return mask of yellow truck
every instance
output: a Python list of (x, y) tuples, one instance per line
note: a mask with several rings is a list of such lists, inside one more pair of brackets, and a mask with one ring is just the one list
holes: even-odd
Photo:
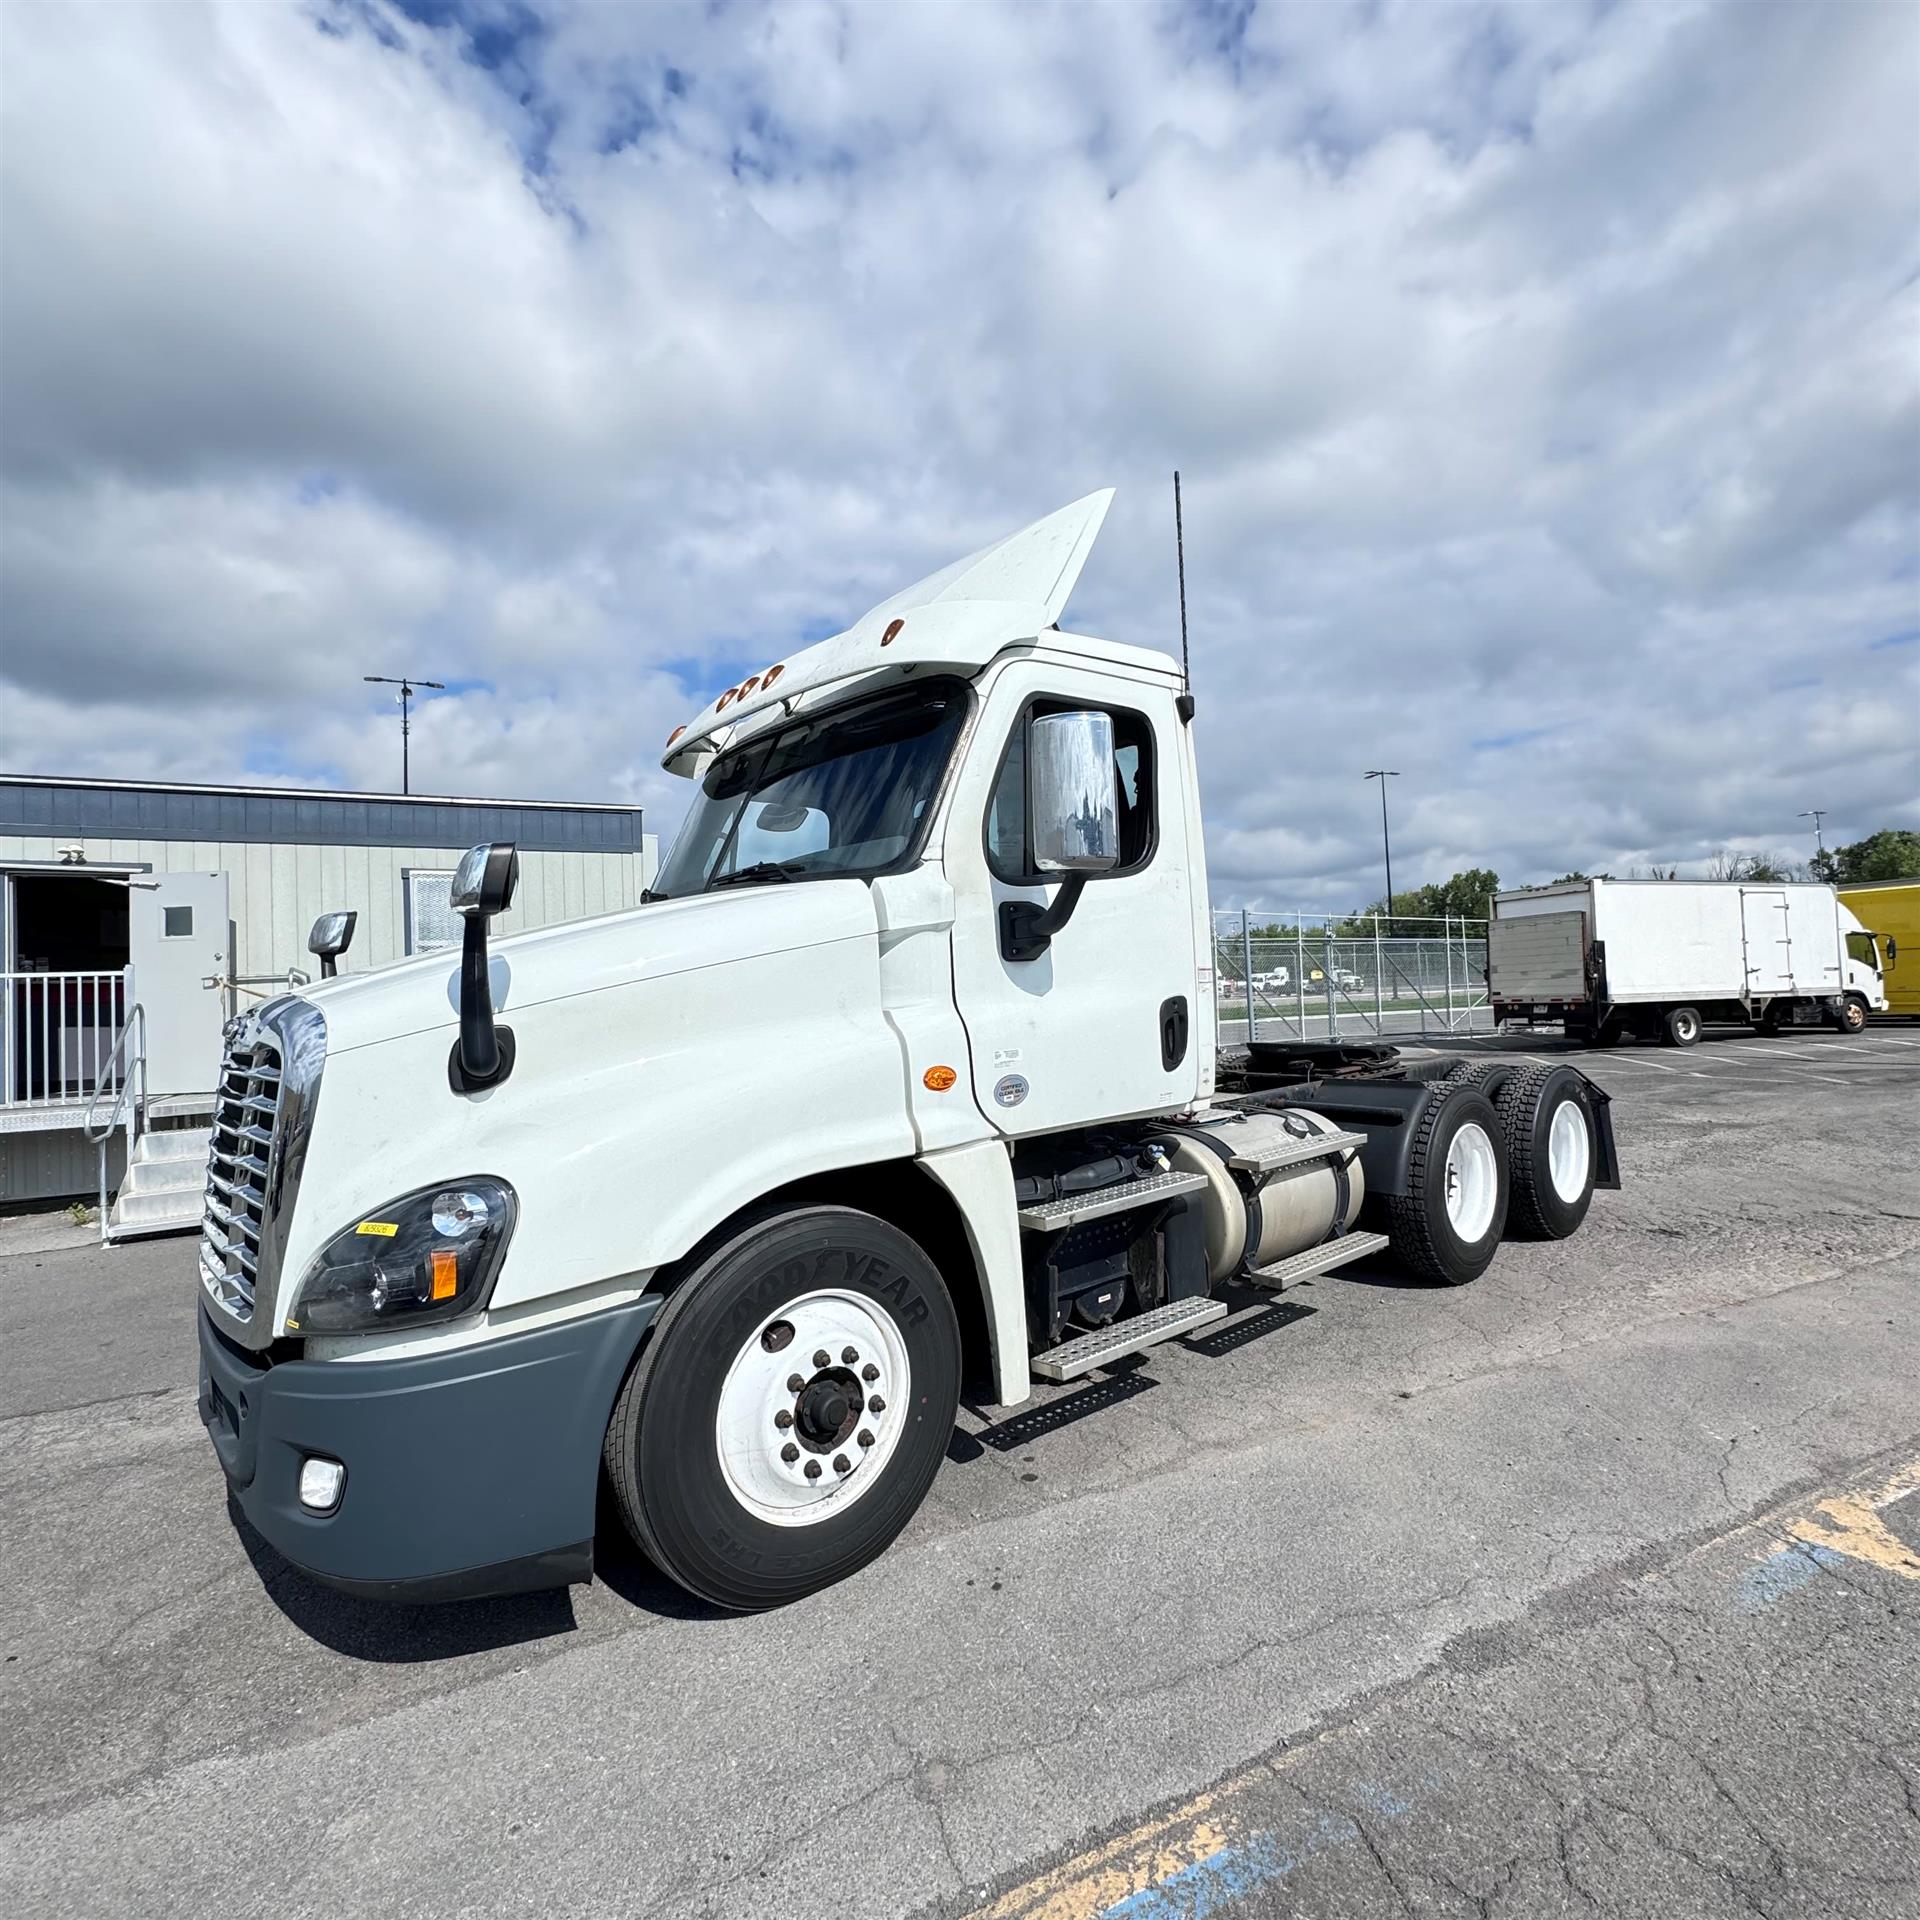
[(1840, 886), (1838, 896), (1874, 937), (1879, 947), (1888, 1013), (1901, 1016), (1920, 1017), (1920, 877)]

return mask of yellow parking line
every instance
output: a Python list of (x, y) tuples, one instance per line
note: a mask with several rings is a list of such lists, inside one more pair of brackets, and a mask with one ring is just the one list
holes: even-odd
[[(1206, 1864), (1257, 1851), (1264, 1836), (1249, 1836), (1234, 1803), (1251, 1788), (1296, 1765), (1320, 1743), (1316, 1738), (1245, 1770), (1161, 1816), (1141, 1824), (1025, 1882), (969, 1914), (966, 1920), (1096, 1920), (1124, 1902), (1133, 1903), (1180, 1876), (1211, 1872)], [(1885, 1478), (1818, 1497), (1809, 1510), (1802, 1499), (1695, 1550), (1702, 1555), (1743, 1534), (1759, 1534), (1770, 1542), (1766, 1559), (1792, 1555), (1807, 1545), (1920, 1581), (1920, 1557), (1893, 1533), (1880, 1516), (1886, 1508), (1920, 1490), (1920, 1456), (1915, 1456)], [(1762, 1584), (1754, 1593), (1763, 1603), (1789, 1588)], [(1765, 1583), (1767, 1573), (1757, 1566), (1754, 1576)]]
[(969, 1916), (967, 1920), (1092, 1920), (1105, 1908), (1218, 1851), (1228, 1837), (1207, 1817), (1220, 1802), (1242, 1791), (1265, 1774), (1264, 1768), (1250, 1770), (1191, 1800), (1172, 1813), (1135, 1828), (1014, 1889)]
[(968, 1915), (966, 1920), (1094, 1920), (1108, 1909), (1224, 1852), (1238, 1836), (1230, 1804), (1248, 1789), (1291, 1768), (1319, 1743), (1311, 1740), (1265, 1763), (1246, 1769), (1163, 1816), (1140, 1825), (1024, 1883)]
[(1881, 1510), (1920, 1490), (1920, 1461), (1917, 1457), (1876, 1487), (1826, 1496), (1817, 1502), (1812, 1513), (1792, 1520), (1787, 1529), (1796, 1539), (1909, 1579), (1920, 1580), (1920, 1557), (1880, 1519)]

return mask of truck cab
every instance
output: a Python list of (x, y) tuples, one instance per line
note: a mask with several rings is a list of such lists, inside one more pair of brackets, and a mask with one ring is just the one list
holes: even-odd
[(1112, 496), (1099, 492), (907, 590), (832, 638), (751, 673), (669, 737), (663, 763), (694, 788), (682, 830), (641, 909), (490, 943), (486, 925), (515, 885), (511, 847), (475, 848), (454, 884), (468, 935), (457, 967), (438, 954), (283, 996), (229, 1031), (201, 1251), (201, 1412), (241, 1510), (288, 1559), (338, 1586), (400, 1599), (508, 1591), (589, 1577), (602, 1476), (631, 1535), (666, 1573), (721, 1607), (765, 1607), (843, 1577), (884, 1549), (920, 1502), (947, 1448), (964, 1371), (1000, 1406), (1226, 1316), (1234, 1287), (1277, 1286), (1389, 1249), (1424, 1277), (1458, 1283), (1482, 1272), (1506, 1230), (1570, 1233), (1617, 1171), (1604, 1095), (1572, 1070), (1407, 1072), (1392, 1058), (1219, 1056), (1191, 695), (1171, 657), (1064, 631), (1059, 620)]

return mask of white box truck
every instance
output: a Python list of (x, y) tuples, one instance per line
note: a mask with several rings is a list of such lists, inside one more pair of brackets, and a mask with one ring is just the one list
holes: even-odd
[(658, 1567), (717, 1606), (764, 1608), (841, 1579), (881, 1552), (912, 1516), (949, 1447), (963, 1373), (997, 1406), (1211, 1324), (1270, 1289), (1374, 1255), (1441, 1284), (1475, 1279), (1506, 1236), (1566, 1236), (1618, 1174), (1605, 1094), (1572, 1068), (1399, 1061), (1390, 1048), (1260, 1046), (1220, 1058), (1190, 692), (1168, 656), (1061, 631), (1058, 619), (1109, 503), (1096, 494), (883, 604), (841, 634), (747, 676), (669, 739), (664, 764), (695, 783), (687, 818), (646, 905), (489, 944), (517, 872), (511, 845), (474, 848), (454, 879), (463, 950), (317, 983), (247, 1014), (229, 1030), (200, 1250), (200, 1412), (240, 1512), (288, 1561), (350, 1591), (402, 1599), (497, 1593), (590, 1578), (599, 1488)]
[(1625, 1038), (1656, 1039), (1683, 1046), (1696, 1043), (1706, 1022), (1738, 1023), (1772, 1034), (1789, 1025), (1829, 1024), (1846, 1034), (1858, 1033), (1886, 1003), (1879, 956), (1871, 937), (1830, 886), (1808, 883), (1616, 880), (1597, 878), (1495, 895), (1489, 930), (1488, 987), (1496, 1022), (1560, 1023), (1569, 1034), (1607, 1045)]

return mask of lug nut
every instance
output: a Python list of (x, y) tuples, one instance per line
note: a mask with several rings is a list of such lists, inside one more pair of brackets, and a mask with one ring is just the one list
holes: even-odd
[(885, 1401), (880, 1395), (874, 1395), (869, 1399), (868, 1410), (875, 1415), (885, 1411)]
[(822, 1471), (819, 1460), (815, 1458), (808, 1461), (804, 1470), (806, 1477), (810, 1480), (817, 1480), (821, 1475)]
[(858, 1434), (858, 1443), (863, 1449), (870, 1448), (875, 1444), (875, 1437), (871, 1431), (863, 1430)]
[(813, 1358), (813, 1363), (816, 1369), (823, 1369), (831, 1365), (831, 1356), (825, 1349), (815, 1351)]
[(878, 1379), (879, 1373), (878, 1367), (870, 1363), (862, 1369), (862, 1379), (870, 1384)]
[(781, 1459), (790, 1464), (798, 1459), (800, 1451), (796, 1444), (789, 1442), (781, 1449)]
[(846, 1456), (843, 1454), (835, 1456), (833, 1463), (836, 1472), (844, 1474), (851, 1470), (851, 1464)]
[(786, 1386), (789, 1391), (797, 1394), (804, 1389), (806, 1383), (803, 1377), (796, 1373), (788, 1376)]
[(775, 1412), (774, 1423), (778, 1429), (784, 1430), (791, 1428), (794, 1423), (793, 1415), (788, 1411), (784, 1409)]
[(841, 1356), (843, 1364), (851, 1366), (857, 1363), (859, 1357), (856, 1349), (850, 1345), (843, 1349)]

